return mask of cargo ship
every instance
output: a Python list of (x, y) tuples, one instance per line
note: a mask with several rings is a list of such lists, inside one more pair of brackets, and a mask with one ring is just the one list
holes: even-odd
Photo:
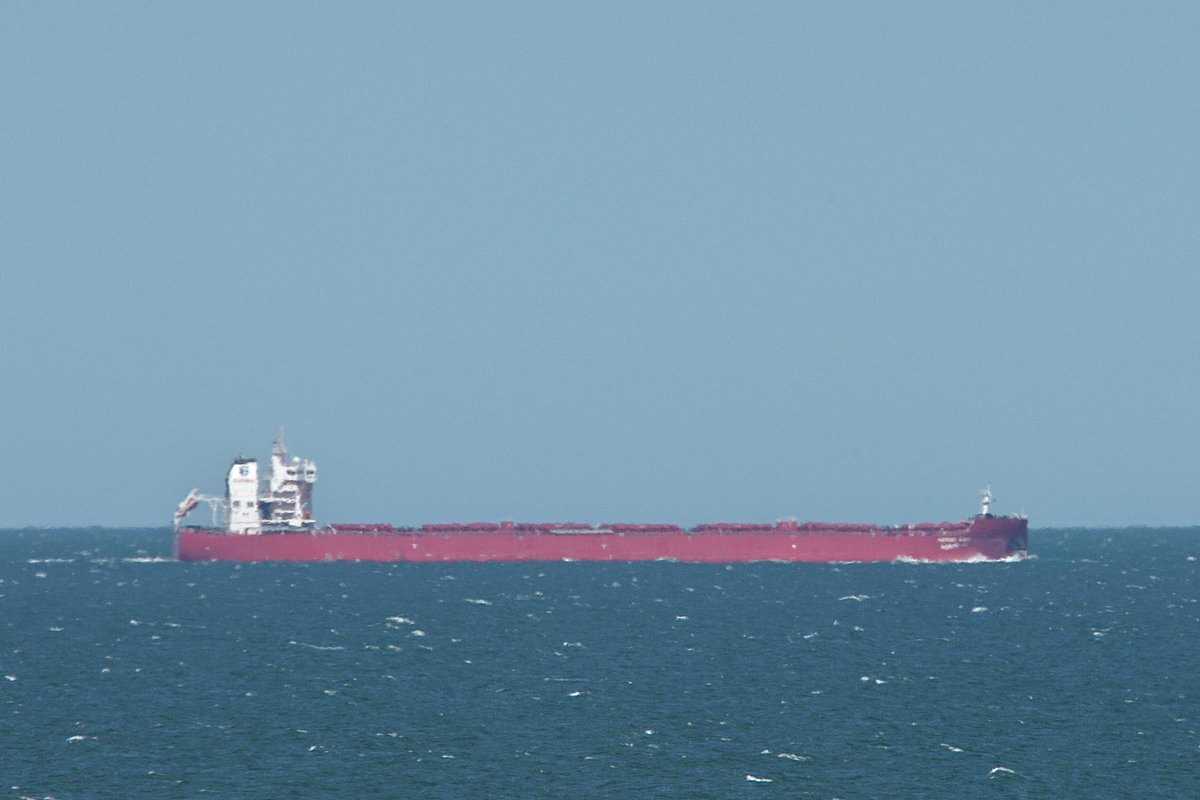
[[(446, 523), (397, 528), (391, 524), (334, 523), (318, 528), (312, 513), (312, 492), (316, 479), (316, 464), (288, 455), (282, 436), (275, 441), (266, 477), (260, 481), (258, 462), (253, 458), (237, 457), (228, 471), (224, 497), (191, 491), (175, 510), (176, 556), (180, 561), (281, 561), (304, 562), (361, 561), (389, 562), (670, 561), (702, 563), (729, 563), (763, 561), (835, 563), (840, 562), (952, 562), (1018, 560), (1027, 557), (1027, 519), (1022, 516), (993, 516), (991, 489), (983, 490), (981, 512), (963, 521), (890, 526), (810, 522), (784, 519), (771, 523), (709, 523), (687, 528), (672, 524), (612, 523), (607, 524), (502, 522)], [(185, 517), (202, 502), (210, 506), (212, 525), (184, 526)]]

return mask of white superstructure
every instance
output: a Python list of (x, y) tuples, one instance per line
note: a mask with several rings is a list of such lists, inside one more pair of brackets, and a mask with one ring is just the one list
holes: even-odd
[(289, 460), (281, 432), (274, 444), (267, 478), (260, 482), (256, 459), (240, 457), (232, 464), (227, 475), (225, 498), (205, 495), (193, 489), (175, 511), (175, 528), (179, 527), (186, 515), (201, 502), (207, 502), (212, 510), (214, 527), (221, 527), (229, 533), (256, 534), (272, 531), (312, 529), (315, 524), (312, 514), (312, 488), (317, 479), (315, 462), (294, 457)]
[(270, 527), (302, 528), (313, 526), (312, 507), (312, 488), (316, 480), (316, 462), (295, 457), (288, 459), (281, 431), (273, 447), (271, 461), (271, 470), (267, 485), (268, 492), (260, 499), (263, 506), (264, 519)]

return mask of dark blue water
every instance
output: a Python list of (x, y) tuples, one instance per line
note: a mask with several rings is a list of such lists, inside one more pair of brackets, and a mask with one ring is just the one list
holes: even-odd
[(1200, 776), (1200, 645), (1200, 530), (1034, 531), (1034, 560), (1013, 564), (927, 565), (734, 565), (548, 563), (535, 565), (185, 564), (171, 562), (169, 531), (2, 531), (0, 539), (0, 797), (108, 798), (153, 797), (730, 798), (1194, 797)]

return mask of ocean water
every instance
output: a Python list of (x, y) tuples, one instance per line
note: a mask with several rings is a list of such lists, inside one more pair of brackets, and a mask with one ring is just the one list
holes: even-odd
[(1183, 798), (1200, 796), (1200, 579), (1200, 530), (1033, 531), (1029, 561), (999, 564), (732, 565), (547, 563), (514, 565), (186, 564), (170, 561), (170, 531), (0, 531), (0, 798), (261, 797), (570, 798)]

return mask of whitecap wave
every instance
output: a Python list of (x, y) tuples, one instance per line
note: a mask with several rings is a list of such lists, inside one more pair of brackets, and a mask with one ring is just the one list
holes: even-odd
[(289, 640), (288, 645), (305, 647), (310, 649), (326, 651), (333, 651), (346, 650), (345, 646), (329, 646), (317, 645), (303, 642), (299, 642), (295, 640)]
[[(890, 563), (917, 564), (961, 564), (968, 563), (972, 564), (979, 563), (1016, 563), (1035, 558), (1035, 555), (1016, 553), (1008, 556), (998, 557), (991, 557), (980, 554), (975, 554), (965, 558), (949, 560), (937, 559), (923, 559), (906, 556), (899, 556)], [(860, 563), (858, 562), (846, 562), (850, 563)]]

